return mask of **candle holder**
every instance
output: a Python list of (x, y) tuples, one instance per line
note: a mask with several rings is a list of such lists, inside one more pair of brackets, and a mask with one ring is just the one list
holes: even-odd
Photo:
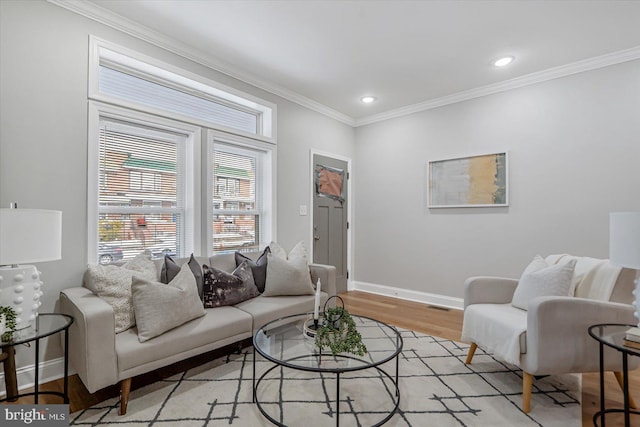
[(314, 319), (312, 314), (307, 318), (306, 318), (303, 324), (303, 336), (311, 338), (315, 338), (317, 331), (322, 323), (322, 316), (318, 319)]

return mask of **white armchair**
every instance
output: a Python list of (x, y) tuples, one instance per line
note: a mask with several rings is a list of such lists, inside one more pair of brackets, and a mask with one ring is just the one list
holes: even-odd
[[(512, 306), (511, 302), (519, 280), (493, 277), (470, 277), (464, 284), (464, 316), (462, 340), (472, 343), (465, 363), (470, 364), (477, 346), (498, 358), (515, 365), (523, 370), (523, 410), (526, 414), (531, 408), (531, 394), (534, 376), (568, 373), (597, 372), (599, 368), (599, 354), (598, 343), (588, 335), (588, 326), (599, 323), (612, 323), (635, 324), (632, 290), (635, 270), (614, 268), (607, 260), (561, 255), (550, 255), (545, 260), (549, 264), (564, 264), (573, 259), (577, 261), (574, 273), (575, 296), (536, 297), (531, 300), (525, 310)], [(604, 370), (613, 371), (621, 384), (622, 359), (618, 351), (607, 349), (604, 355)], [(629, 370), (638, 367), (637, 360), (630, 360)]]

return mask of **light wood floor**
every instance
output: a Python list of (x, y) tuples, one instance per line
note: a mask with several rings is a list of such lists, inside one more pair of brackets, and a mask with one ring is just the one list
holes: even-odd
[[(341, 295), (349, 312), (374, 318), (395, 326), (453, 340), (459, 340), (462, 327), (463, 313), (458, 310), (448, 310), (423, 304), (356, 291), (352, 291)], [(104, 400), (118, 395), (117, 387), (113, 386), (93, 394), (89, 393), (75, 374), (70, 379), (70, 413), (86, 408)], [(234, 349), (226, 348), (218, 351), (202, 355), (157, 371), (134, 378), (132, 389), (138, 388), (205, 362), (218, 355)], [(593, 426), (592, 415), (599, 410), (599, 374), (582, 374), (582, 423), (583, 427)], [(613, 375), (609, 373), (606, 377), (606, 407), (622, 407), (622, 393)], [(640, 369), (631, 373), (630, 386), (631, 394), (640, 404)], [(624, 426), (622, 416), (617, 414), (609, 414), (605, 424), (610, 427)], [(41, 386), (41, 390), (62, 391), (62, 379)], [(41, 403), (59, 403), (59, 398), (43, 396)], [(28, 397), (14, 403), (33, 403)], [(639, 425), (638, 416), (632, 417), (632, 425)], [(249, 345), (250, 341), (244, 343)]]

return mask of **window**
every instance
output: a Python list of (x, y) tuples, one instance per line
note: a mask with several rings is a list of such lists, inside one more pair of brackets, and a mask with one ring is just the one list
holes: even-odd
[[(142, 251), (150, 252), (155, 258), (170, 254), (179, 256), (206, 255), (222, 251), (256, 249), (271, 241), (275, 228), (274, 191), (275, 134), (275, 105), (119, 46), (91, 37), (89, 77), (89, 172), (88, 177), (89, 261), (107, 263), (133, 257)], [(208, 137), (205, 143), (199, 139), (205, 130)]]
[(162, 174), (158, 173), (140, 172), (141, 171), (130, 170), (129, 175), (130, 189), (134, 190), (157, 191), (162, 191)]
[(167, 116), (209, 128), (214, 128), (255, 137), (274, 142), (275, 105), (196, 75), (92, 36), (90, 40), (90, 56), (92, 63), (90, 68), (89, 91), (90, 98)]
[[(164, 110), (169, 112), (226, 126), (253, 134), (259, 134), (260, 112), (235, 106), (229, 106), (223, 101), (212, 96), (208, 97), (203, 93), (196, 95), (172, 88), (170, 82), (154, 81), (149, 77), (143, 78), (101, 65), (99, 76), (99, 93), (107, 94), (125, 100)], [(137, 89), (132, 91), (132, 87)]]
[(250, 145), (247, 141), (226, 141), (211, 135), (210, 140), (209, 168), (211, 176), (212, 237), (212, 252), (255, 250), (264, 245), (266, 236), (270, 234), (271, 225), (269, 221), (270, 215), (265, 206), (270, 203), (264, 203), (266, 195), (265, 187), (270, 187), (271, 178), (269, 173), (265, 173), (269, 168), (272, 151)]
[(99, 119), (99, 134), (97, 144), (99, 176), (104, 178), (99, 181), (98, 200), (98, 261), (105, 264), (116, 260), (130, 258), (145, 250), (157, 258), (167, 254), (180, 255), (185, 246), (191, 247), (187, 224), (187, 174), (189, 167), (186, 161), (188, 145), (191, 135), (183, 133), (178, 129), (169, 129), (165, 127), (154, 127), (148, 122), (143, 123), (132, 120), (124, 120), (102, 115)]

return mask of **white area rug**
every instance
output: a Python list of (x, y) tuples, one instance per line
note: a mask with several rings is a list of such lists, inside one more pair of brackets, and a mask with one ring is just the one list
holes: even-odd
[[(525, 414), (521, 411), (522, 387), (521, 371), (478, 350), (470, 366), (464, 364), (469, 345), (403, 330), (404, 347), (400, 357), (399, 376), (401, 401), (398, 410), (385, 426), (419, 427), (424, 426), (556, 426), (561, 427), (581, 426), (580, 379), (578, 375), (555, 376), (534, 380), (531, 413)], [(233, 354), (132, 392), (126, 416), (118, 416), (118, 399), (108, 400), (89, 409), (72, 414), (72, 425), (85, 426), (224, 426), (252, 427), (272, 424), (259, 412), (252, 400), (252, 349), (246, 349), (240, 354)], [(288, 426), (335, 426), (336, 376), (276, 368), (260, 383), (259, 394), (263, 407), (272, 417)], [(370, 369), (340, 376), (340, 426), (369, 426), (378, 423), (393, 407), (392, 394), (394, 390), (389, 380), (374, 369)], [(261, 373), (273, 365), (258, 356), (257, 372)], [(382, 368), (393, 376), (395, 372), (395, 362), (390, 362)]]

